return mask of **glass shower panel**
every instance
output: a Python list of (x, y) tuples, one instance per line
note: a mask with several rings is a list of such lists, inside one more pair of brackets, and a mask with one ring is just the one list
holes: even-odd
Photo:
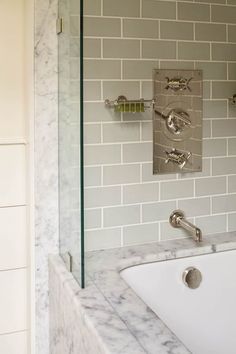
[(83, 72), (82, 68), (83, 62), (83, 50), (82, 22), (83, 14), (82, 1), (78, 0), (59, 0), (58, 39), (58, 49), (59, 55), (58, 59), (59, 77), (59, 211), (60, 253), (69, 270), (72, 272), (83, 288), (84, 285), (84, 252), (83, 199), (83, 103)]

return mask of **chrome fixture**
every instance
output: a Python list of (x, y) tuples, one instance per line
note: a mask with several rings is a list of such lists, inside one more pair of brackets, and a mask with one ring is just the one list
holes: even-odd
[(153, 174), (170, 173), (183, 173), (200, 172), (202, 169), (202, 93), (203, 86), (202, 75), (202, 70), (158, 69), (153, 71), (153, 133)]
[(236, 94), (233, 95), (233, 96), (229, 98), (229, 102), (233, 105), (235, 105), (236, 103)]
[(124, 113), (140, 113), (145, 112), (145, 110), (150, 108), (154, 106), (154, 101), (152, 100), (145, 100), (141, 98), (142, 99), (136, 100), (128, 100), (125, 96), (121, 95), (116, 99), (117, 100), (111, 101), (108, 99), (105, 100), (105, 103), (106, 107), (110, 108), (114, 108), (115, 112)]
[(192, 267), (187, 267), (189, 268), (186, 268), (182, 275), (182, 278), (184, 283), (188, 288), (193, 289), (197, 289), (200, 285), (202, 281), (202, 275), (200, 271), (196, 268)]
[(174, 148), (170, 151), (171, 152), (165, 151), (167, 158), (165, 161), (166, 164), (170, 162), (170, 161), (179, 165), (180, 169), (183, 169), (185, 165), (191, 156), (192, 156), (191, 152), (186, 153), (182, 152), (179, 151)]
[(166, 77), (167, 81), (167, 84), (165, 88), (166, 90), (170, 89), (176, 92), (176, 91), (180, 91), (187, 90), (187, 88), (190, 92), (192, 91), (189, 85), (190, 81), (193, 79), (192, 77), (188, 79), (187, 79), (183, 77), (174, 77), (171, 79), (168, 78), (170, 77)]
[(171, 225), (172, 226), (176, 228), (182, 228), (186, 230), (192, 234), (196, 242), (201, 242), (202, 240), (202, 233), (200, 229), (191, 223), (186, 220), (183, 211), (179, 210), (176, 210), (172, 212), (170, 216), (169, 221)]
[(182, 133), (186, 127), (187, 126), (191, 126), (191, 121), (189, 118), (189, 114), (183, 110), (182, 109), (174, 108), (176, 109), (171, 109), (166, 116), (156, 110), (155, 111), (156, 114), (161, 115), (159, 116), (166, 120), (166, 126), (168, 130), (172, 133), (177, 135)]

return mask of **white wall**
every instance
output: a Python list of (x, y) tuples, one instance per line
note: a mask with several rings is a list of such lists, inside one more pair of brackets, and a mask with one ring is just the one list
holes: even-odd
[(0, 288), (0, 354), (23, 354), (30, 353), (30, 338), (29, 334), (31, 313), (30, 308), (30, 262), (29, 251), (31, 244), (30, 240), (29, 213), (30, 200), (29, 165), (29, 115), (31, 111), (26, 90), (31, 86), (31, 77), (28, 73), (32, 70), (30, 56), (26, 50), (31, 39), (25, 41), (29, 29), (24, 26), (30, 22), (26, 18), (26, 11), (30, 2), (23, 0), (0, 0), (0, 111)]

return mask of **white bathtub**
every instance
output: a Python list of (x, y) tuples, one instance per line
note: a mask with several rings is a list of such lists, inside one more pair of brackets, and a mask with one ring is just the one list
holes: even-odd
[[(165, 261), (158, 262), (135, 266), (126, 269), (121, 272), (122, 277), (145, 303), (151, 308), (185, 345), (194, 354), (236, 354), (236, 250), (219, 253)], [(190, 289), (183, 283), (182, 276), (184, 270), (192, 266), (200, 270), (202, 274), (202, 282), (198, 289)]]

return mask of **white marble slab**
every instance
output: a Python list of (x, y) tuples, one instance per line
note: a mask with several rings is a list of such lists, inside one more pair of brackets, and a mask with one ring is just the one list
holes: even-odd
[[(165, 325), (139, 298), (120, 276), (120, 271), (127, 267), (152, 262), (212, 253), (236, 249), (236, 232), (208, 236), (201, 244), (197, 244), (191, 239), (187, 239), (102, 251), (92, 252), (87, 255), (88, 282), (86, 289), (82, 290), (65, 267), (59, 256), (51, 256), (50, 261), (51, 340), (51, 354), (69, 353), (92, 354), (98, 353), (123, 354), (137, 354), (141, 353), (156, 354), (184, 354), (190, 352)], [(91, 342), (89, 338), (89, 332), (92, 337), (95, 347), (91, 347)]]
[(57, 105), (58, 87), (57, 82), (58, 78), (57, 71), (57, 43), (56, 26), (57, 10), (58, 4), (57, 0), (36, 0), (35, 3), (35, 160), (35, 225), (36, 291), (36, 354), (49, 354), (49, 333), (48, 298), (48, 254), (58, 253), (58, 142), (58, 131), (57, 126), (58, 122)]

